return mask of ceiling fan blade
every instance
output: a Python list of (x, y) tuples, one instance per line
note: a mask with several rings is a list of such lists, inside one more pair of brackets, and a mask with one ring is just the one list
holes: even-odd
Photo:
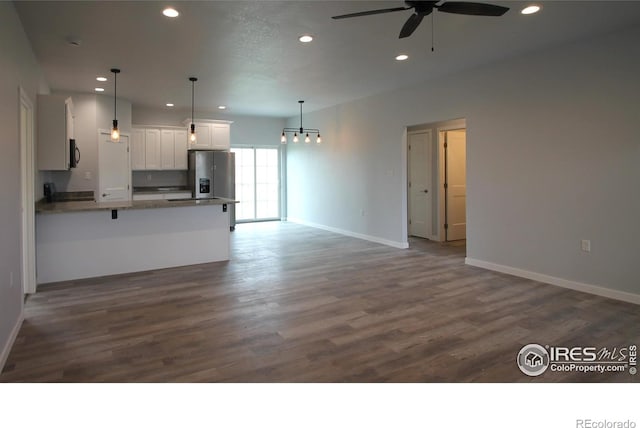
[(509, 8), (490, 4), (470, 2), (447, 2), (439, 6), (434, 6), (441, 12), (467, 15), (488, 16), (501, 16), (509, 10)]
[(400, 33), (399, 38), (405, 38), (410, 36), (414, 32), (421, 22), (425, 14), (414, 13), (414, 14), (410, 16), (403, 26)]
[(336, 16), (333, 16), (332, 19), (340, 19), (356, 17), (363, 16), (379, 14), (387, 13), (391, 12), (400, 11), (411, 9), (411, 7), (394, 7), (396, 8), (391, 8), (374, 10), (359, 12)]

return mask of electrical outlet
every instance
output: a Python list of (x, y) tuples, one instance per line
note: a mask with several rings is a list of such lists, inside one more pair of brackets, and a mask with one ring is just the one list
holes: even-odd
[(152, 180), (152, 175), (150, 174), (147, 175), (147, 180), (150, 181)]
[(582, 241), (581, 239), (581, 247), (582, 251), (586, 252), (590, 252), (591, 250), (591, 242), (592, 241), (583, 239)]
[(91, 180), (91, 173), (90, 171), (86, 171), (84, 176), (85, 180)]

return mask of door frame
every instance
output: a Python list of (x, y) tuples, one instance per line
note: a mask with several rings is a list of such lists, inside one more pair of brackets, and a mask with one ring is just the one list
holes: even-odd
[[(407, 224), (407, 235), (410, 236), (411, 226), (410, 228), (411, 212), (411, 188), (410, 184), (411, 178), (411, 163), (410, 136), (418, 134), (427, 133), (431, 134), (431, 147), (432, 151), (431, 156), (431, 165), (429, 165), (431, 178), (431, 187), (430, 191), (431, 205), (430, 222), (431, 224), (428, 228), (427, 239), (432, 240), (438, 240), (438, 234), (433, 234), (434, 208), (434, 204), (437, 204), (437, 197), (435, 197), (433, 192), (434, 188), (437, 188), (437, 174), (434, 174), (434, 169), (437, 169), (437, 163), (434, 156), (433, 149), (437, 143), (433, 128), (426, 128), (422, 129), (407, 130), (406, 135), (407, 170), (406, 192), (407, 196), (407, 216), (406, 220)], [(434, 183), (434, 178), (436, 179), (436, 183)]]
[(408, 137), (409, 133), (431, 129), (434, 140), (433, 143), (436, 149), (433, 159), (436, 169), (432, 186), (436, 195), (433, 196), (433, 202), (436, 206), (435, 211), (436, 221), (438, 225), (437, 232), (432, 239), (439, 242), (445, 242), (444, 225), (444, 192), (443, 185), (444, 181), (443, 172), (443, 143), (440, 136), (441, 131), (446, 131), (459, 129), (463, 129), (467, 130), (466, 118), (458, 118), (449, 120), (413, 125), (405, 127), (403, 138), (405, 143), (403, 147), (403, 162), (405, 166), (405, 179), (403, 184), (403, 205), (406, 212), (403, 234), (408, 237), (409, 235), (409, 217), (410, 213), (409, 200), (409, 189), (408, 185), (409, 177), (409, 162)]
[(463, 126), (457, 123), (451, 123), (437, 128), (438, 142), (438, 165), (439, 169), (438, 178), (439, 181), (438, 186), (438, 234), (440, 242), (447, 242), (447, 232), (445, 228), (445, 224), (447, 220), (447, 209), (446, 192), (444, 185), (446, 182), (447, 166), (445, 165), (446, 151), (444, 145), (446, 141), (443, 135), (446, 131), (465, 130), (465, 136), (467, 131), (466, 124)]
[[(254, 157), (254, 182), (255, 180), (255, 163), (256, 149), (276, 149), (278, 154), (278, 196), (279, 200), (278, 209), (278, 216), (272, 218), (250, 219), (236, 220), (237, 223), (247, 223), (273, 221), (282, 221), (286, 220), (285, 185), (282, 183), (286, 183), (286, 177), (283, 175), (286, 174), (285, 163), (283, 157), (287, 155), (284, 150), (286, 148), (281, 144), (261, 145), (257, 144), (253, 145), (249, 144), (234, 144), (230, 146), (230, 151), (233, 149), (253, 149)], [(254, 191), (254, 217), (257, 209), (256, 195)], [(236, 173), (238, 171), (236, 158)], [(236, 186), (239, 180), (235, 180)], [(238, 197), (236, 193), (236, 198)]]
[[(35, 228), (35, 178), (36, 174), (35, 157), (35, 124), (34, 105), (24, 89), (19, 86), (18, 121), (20, 145), (21, 195), (21, 278), (23, 294), (34, 294), (37, 288), (36, 271)], [(23, 105), (26, 109), (27, 113), (26, 136), (22, 134), (22, 111)]]

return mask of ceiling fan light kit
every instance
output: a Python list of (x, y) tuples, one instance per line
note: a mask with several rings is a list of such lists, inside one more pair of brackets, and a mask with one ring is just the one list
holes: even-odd
[(441, 1), (405, 1), (406, 7), (399, 7), (365, 11), (331, 17), (334, 19), (341, 19), (372, 15), (408, 10), (413, 9), (414, 12), (407, 20), (400, 31), (399, 38), (405, 38), (410, 36), (415, 31), (422, 21), (424, 17), (430, 15), (435, 9), (441, 12), (466, 15), (485, 16), (503, 16), (510, 8), (501, 6), (483, 3), (469, 2), (458, 2), (454, 1), (437, 4)]
[(300, 128), (291, 128), (285, 127), (282, 132), (280, 142), (281, 140), (281, 144), (287, 144), (287, 133), (293, 133), (293, 143), (299, 143), (299, 138), (298, 133), (299, 131), (301, 137), (304, 133), (305, 135), (304, 140), (307, 144), (311, 142), (311, 138), (309, 134), (316, 134), (316, 143), (321, 145), (322, 141), (319, 129), (311, 128), (303, 128), (302, 121), (302, 110), (304, 101), (302, 100), (297, 101), (300, 105)]

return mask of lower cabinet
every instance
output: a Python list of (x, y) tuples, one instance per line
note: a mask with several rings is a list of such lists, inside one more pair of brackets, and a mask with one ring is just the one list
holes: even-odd
[(133, 194), (133, 200), (139, 201), (148, 200), (186, 199), (191, 198), (192, 196), (191, 192), (173, 192), (171, 193), (153, 193), (137, 194)]
[(188, 147), (187, 136), (187, 131), (184, 129), (149, 127), (137, 127), (132, 130), (131, 156), (132, 170), (185, 170), (188, 168), (187, 163), (187, 151)]

